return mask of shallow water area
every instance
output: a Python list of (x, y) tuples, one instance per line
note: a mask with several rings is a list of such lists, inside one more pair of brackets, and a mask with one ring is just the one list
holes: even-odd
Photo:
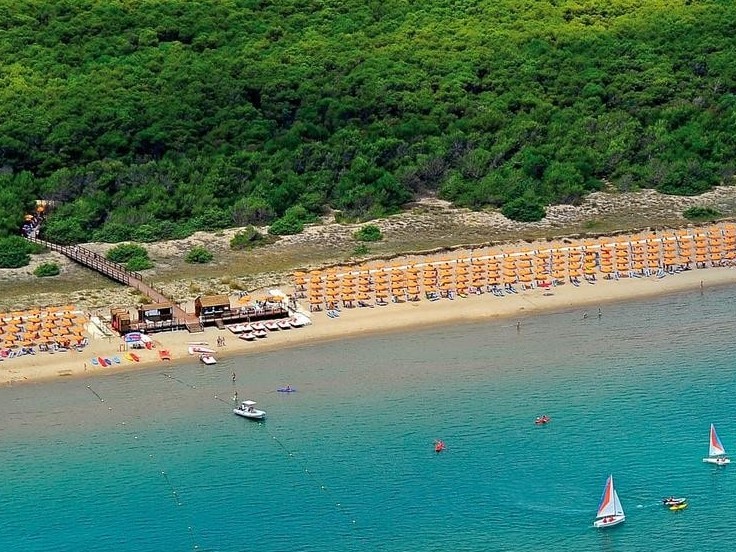
[[(3, 446), (0, 450), (0, 505), (8, 531), (0, 531), (0, 549), (119, 551), (207, 550), (218, 551), (348, 550), (365, 551), (463, 550), (646, 551), (662, 548), (690, 550), (729, 546), (736, 534), (729, 521), (735, 513), (736, 472), (704, 464), (709, 424), (714, 422), (727, 450), (736, 450), (736, 420), (729, 414), (735, 392), (733, 329), (734, 287), (605, 306), (599, 318), (595, 309), (559, 312), (516, 320), (435, 328), (414, 332), (346, 340), (226, 360), (213, 367), (185, 364), (158, 370), (0, 389)], [(612, 472), (627, 518), (626, 524), (603, 532), (591, 527), (605, 479)], [(235, 390), (240, 400), (254, 398), (269, 416), (263, 424), (233, 416)], [(690, 507), (682, 512), (668, 512), (658, 501), (670, 494), (690, 497)], [(535, 416), (545, 413), (553, 419), (547, 426), (534, 426)], [(446, 442), (446, 452), (434, 453), (434, 439)], [(295, 394), (276, 393), (286, 383), (298, 389)]]

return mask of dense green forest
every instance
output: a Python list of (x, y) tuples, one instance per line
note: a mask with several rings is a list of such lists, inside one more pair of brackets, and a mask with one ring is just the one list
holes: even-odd
[(606, 181), (624, 191), (648, 186), (667, 193), (696, 194), (733, 179), (736, 148), (736, 3), (731, 0), (41, 0), (0, 0), (0, 234), (17, 232), (29, 203), (38, 196), (61, 203), (44, 227), (47, 237), (59, 241), (153, 239), (183, 236), (195, 230), (274, 222), (278, 233), (294, 232), (329, 206), (348, 219), (366, 219), (391, 213), (417, 195), (431, 191), (460, 205), (478, 208), (491, 205), (520, 220), (540, 217), (549, 203), (573, 203)]

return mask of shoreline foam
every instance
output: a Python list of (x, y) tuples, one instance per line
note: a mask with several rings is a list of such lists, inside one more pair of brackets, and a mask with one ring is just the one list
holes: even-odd
[[(121, 338), (94, 338), (83, 352), (68, 352), (51, 355), (44, 353), (3, 361), (0, 365), (0, 385), (41, 382), (63, 377), (76, 378), (165, 367), (173, 367), (186, 360), (195, 361), (187, 352), (188, 342), (206, 341), (217, 350), (217, 359), (222, 359), (355, 337), (436, 326), (526, 317), (535, 314), (600, 306), (613, 302), (629, 301), (679, 292), (717, 287), (736, 283), (736, 269), (718, 267), (690, 270), (660, 278), (652, 277), (615, 280), (599, 280), (594, 284), (583, 282), (578, 288), (569, 283), (549, 289), (538, 288), (500, 297), (488, 293), (450, 300), (412, 302), (367, 308), (343, 309), (339, 318), (330, 318), (323, 312), (311, 313), (312, 326), (270, 333), (268, 338), (252, 342), (241, 341), (233, 333), (208, 327), (202, 335), (180, 332), (153, 334), (156, 349), (137, 351), (142, 361), (134, 364), (124, 359), (120, 347), (123, 343)], [(120, 356), (121, 364), (106, 368), (91, 365), (91, 357), (105, 357)], [(172, 356), (171, 361), (160, 361), (157, 349), (168, 349)], [(222, 335), (227, 343), (223, 348), (213, 346)]]

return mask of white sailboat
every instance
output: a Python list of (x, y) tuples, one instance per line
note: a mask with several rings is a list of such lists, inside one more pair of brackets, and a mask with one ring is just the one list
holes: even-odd
[(708, 457), (703, 458), (703, 462), (715, 464), (721, 466), (728, 465), (731, 461), (727, 456), (724, 448), (716, 432), (714, 425), (711, 424), (710, 429)]
[(617, 493), (614, 487), (613, 478), (611, 474), (606, 482), (603, 494), (600, 501), (596, 518), (593, 524), (595, 528), (603, 528), (617, 525), (625, 521), (625, 515)]

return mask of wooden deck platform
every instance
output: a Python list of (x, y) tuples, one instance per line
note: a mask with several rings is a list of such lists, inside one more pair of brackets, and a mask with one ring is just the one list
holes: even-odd
[[(172, 302), (174, 318), (170, 323), (179, 325), (178, 329), (186, 329), (192, 333), (203, 332), (203, 327), (198, 318), (193, 314), (185, 311), (160, 291), (145, 282), (140, 273), (127, 270), (124, 266), (113, 262), (98, 254), (81, 246), (63, 246), (32, 237), (27, 237), (26, 239), (54, 251), (61, 253), (76, 262), (125, 285), (132, 287), (149, 297), (151, 301), (157, 303)], [(172, 328), (161, 329), (156, 328), (152, 331), (171, 331)], [(150, 325), (162, 323), (145, 323), (146, 328)]]

